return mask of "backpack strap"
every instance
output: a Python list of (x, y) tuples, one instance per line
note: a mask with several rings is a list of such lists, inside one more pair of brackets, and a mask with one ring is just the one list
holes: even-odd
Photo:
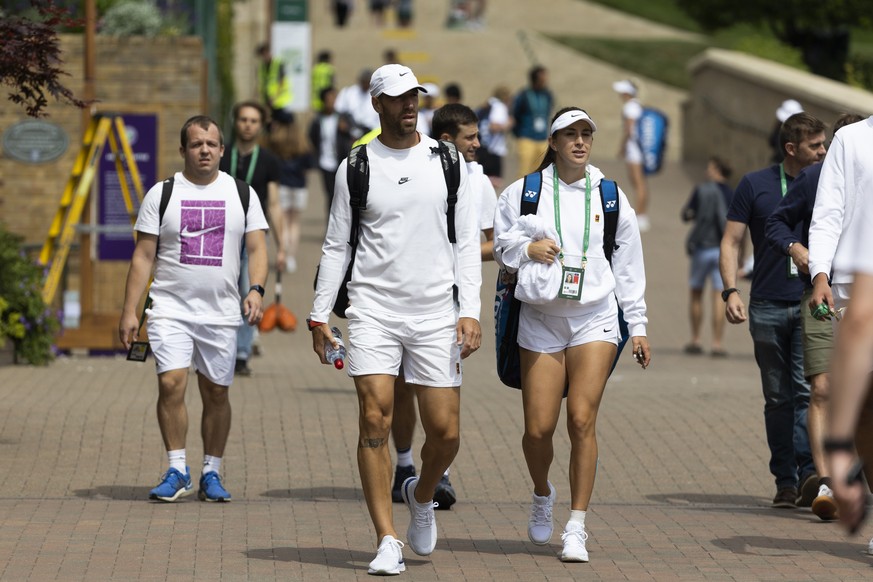
[(455, 219), (455, 208), (457, 201), (457, 194), (460, 183), (460, 161), (458, 152), (456, 147), (453, 143), (443, 140), (439, 140), (439, 149), (447, 190), (447, 228), (449, 243), (456, 244)]
[(243, 211), (244, 219), (247, 219), (247, 213), (249, 208), (250, 198), (250, 190), (249, 186), (245, 181), (238, 178), (234, 178), (235, 180), (239, 196), (242, 205)]
[(361, 210), (366, 209), (370, 175), (366, 144), (362, 144), (353, 148), (347, 156), (347, 182), (349, 190), (351, 213), (351, 224), (350, 235), (348, 243), (355, 250), (358, 243)]
[(526, 175), (524, 178), (520, 208), (520, 215), (525, 215), (536, 214), (540, 197), (542, 182), (542, 173), (538, 171)]
[(163, 182), (162, 194), (159, 209), (159, 228), (163, 221), (163, 218), (169, 203), (172, 193), (174, 185), (174, 176), (171, 176)]
[(604, 216), (603, 250), (606, 258), (611, 265), (613, 252), (619, 247), (615, 244), (619, 214), (619, 202), (617, 185), (615, 181), (602, 179), (599, 187)]

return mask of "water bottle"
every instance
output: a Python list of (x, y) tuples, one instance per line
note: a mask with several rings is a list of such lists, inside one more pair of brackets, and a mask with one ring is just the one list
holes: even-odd
[(343, 369), (344, 365), (344, 360), (346, 356), (346, 349), (344, 345), (341, 332), (335, 325), (331, 330), (331, 331), (338, 344), (338, 348), (334, 348), (330, 341), (325, 341), (325, 357), (327, 361), (333, 363), (334, 367), (339, 370)]

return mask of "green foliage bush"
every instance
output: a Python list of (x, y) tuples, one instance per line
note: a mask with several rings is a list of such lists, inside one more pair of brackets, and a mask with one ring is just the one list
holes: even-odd
[(22, 238), (8, 231), (0, 223), (0, 335), (13, 342), (15, 349), (16, 361), (39, 365), (46, 364), (53, 359), (53, 344), (60, 326), (58, 317), (43, 300), (42, 295), (43, 269), (31, 260), (22, 249)]
[(100, 32), (107, 35), (124, 37), (138, 35), (154, 37), (162, 33), (164, 25), (161, 13), (155, 5), (147, 1), (135, 0), (129, 0), (115, 4), (110, 7), (103, 16), (100, 23)]

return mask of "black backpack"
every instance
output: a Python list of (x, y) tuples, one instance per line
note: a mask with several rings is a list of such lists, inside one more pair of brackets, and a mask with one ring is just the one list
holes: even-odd
[[(501, 382), (510, 387), (521, 389), (520, 355), (517, 339), (521, 302), (515, 296), (515, 276), (501, 269), (497, 275), (495, 305), (495, 323), (497, 370)], [(614, 251), (618, 248), (615, 243), (619, 214), (619, 199), (616, 181), (602, 179), (599, 189), (604, 215), (603, 252), (610, 265)], [(536, 214), (539, 202), (542, 183), (542, 172), (534, 172), (524, 177), (520, 207), (520, 215)], [(613, 370), (629, 335), (629, 330), (619, 307), (619, 322), (621, 338), (613, 365)]]
[[(360, 212), (366, 208), (370, 175), (366, 144), (353, 147), (347, 158), (347, 181), (350, 195), (351, 219), (350, 237), (348, 243), (353, 251), (343, 280), (341, 284), (332, 310), (334, 314), (341, 318), (346, 318), (346, 312), (349, 302), (347, 285), (351, 280), (360, 233)], [(450, 243), (456, 244), (455, 219), (455, 208), (457, 201), (457, 193), (460, 183), (460, 157), (454, 144), (440, 139), (438, 148), (431, 148), (433, 153), (439, 153), (447, 188), (447, 235)], [(315, 286), (317, 286), (318, 269), (315, 278)]]

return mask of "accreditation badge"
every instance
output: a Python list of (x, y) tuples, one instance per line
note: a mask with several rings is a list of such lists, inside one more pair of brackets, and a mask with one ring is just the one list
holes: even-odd
[(584, 269), (564, 266), (562, 268), (562, 282), (558, 297), (563, 299), (578, 300), (581, 298), (581, 291), (585, 273)]
[(797, 266), (791, 257), (788, 257), (788, 266), (787, 275), (789, 279), (799, 278), (799, 272)]

